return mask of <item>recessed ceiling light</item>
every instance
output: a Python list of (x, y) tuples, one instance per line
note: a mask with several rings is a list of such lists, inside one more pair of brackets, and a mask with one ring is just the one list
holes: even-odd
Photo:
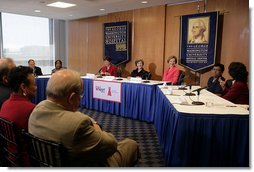
[(60, 8), (67, 8), (72, 7), (77, 5), (75, 4), (68, 3), (57, 1), (59, 2), (50, 3), (52, 4), (47, 4), (47, 6), (55, 7)]
[(105, 11), (105, 9), (101, 8), (100, 11)]
[(145, 4), (149, 2), (146, 1), (142, 1), (141, 3)]
[(39, 10), (34, 10), (34, 12), (38, 13), (42, 12)]
[(68, 16), (72, 17), (74, 15), (71, 14)]

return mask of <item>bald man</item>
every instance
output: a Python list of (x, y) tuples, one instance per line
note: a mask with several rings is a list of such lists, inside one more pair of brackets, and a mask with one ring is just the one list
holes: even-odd
[(78, 73), (71, 70), (65, 69), (54, 73), (48, 82), (46, 90), (47, 96), (47, 100), (43, 101), (37, 105), (31, 114), (29, 119), (28, 132), (40, 138), (62, 143), (68, 150), (70, 156), (68, 156), (70, 164), (65, 164), (68, 166), (85, 166), (93, 164), (97, 164), (99, 166), (112, 166), (116, 167), (125, 166), (132, 166), (138, 160), (138, 144), (133, 140), (129, 139), (125, 139), (119, 142), (115, 138), (112, 134), (101, 130), (100, 126), (90, 117), (76, 110), (79, 106), (83, 89), (83, 83)]
[(4, 58), (0, 59), (0, 110), (1, 108), (1, 107), (5, 100), (7, 100), (10, 96), (10, 95), (12, 92), (11, 88), (9, 86), (8, 81), (7, 77), (8, 79), (8, 74), (11, 68), (12, 68), (16, 66), (11, 58)]

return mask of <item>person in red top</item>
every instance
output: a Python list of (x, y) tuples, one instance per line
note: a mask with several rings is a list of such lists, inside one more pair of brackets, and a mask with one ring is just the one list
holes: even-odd
[(109, 57), (105, 57), (104, 60), (104, 65), (101, 70), (100, 74), (106, 76), (113, 76), (117, 77), (117, 67), (112, 64), (111, 62), (111, 58)]
[(232, 102), (236, 104), (249, 104), (249, 89), (247, 83), (247, 81), (248, 73), (245, 65), (239, 62), (232, 62), (229, 66), (228, 68), (230, 76), (233, 78), (233, 82), (232, 80), (233, 85), (230, 87), (229, 88), (225, 86), (225, 81), (221, 80), (220, 79), (220, 84), (223, 90), (223, 98)]
[(167, 61), (169, 64), (169, 68), (164, 71), (166, 72), (164, 72), (162, 81), (167, 81), (173, 83), (171, 84), (176, 84), (179, 76), (180, 74), (180, 70), (176, 67), (177, 59), (175, 56), (170, 56), (172, 57), (169, 57)]
[[(10, 98), (5, 101), (2, 106), (0, 113), (0, 117), (6, 119), (6, 120), (14, 122), (16, 125), (20, 130), (24, 129), (28, 130), (28, 123), (29, 117), (36, 105), (30, 102), (35, 97), (37, 88), (35, 79), (32, 68), (20, 66), (14, 68), (10, 70), (10, 72), (8, 76), (9, 85), (12, 89), (14, 91), (10, 96)], [(29, 160), (26, 148), (25, 147), (23, 143), (22, 146), (22, 156), (24, 163), (25, 166), (29, 166)], [(8, 148), (11, 152), (16, 152), (16, 148), (12, 145), (9, 145)], [(11, 158), (13, 161), (17, 161), (15, 159)]]

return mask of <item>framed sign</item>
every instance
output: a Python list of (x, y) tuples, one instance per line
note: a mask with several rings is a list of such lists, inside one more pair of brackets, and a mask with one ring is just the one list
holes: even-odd
[(181, 21), (180, 44), (180, 64), (194, 71), (198, 71), (209, 67), (215, 65), (216, 50), (218, 19), (218, 12), (207, 12), (209, 13), (204, 13), (188, 15), (181, 16)]
[(122, 22), (105, 23), (104, 26), (104, 50), (105, 56), (107, 56), (111, 57), (112, 61), (113, 64), (116, 65), (129, 61), (129, 22), (127, 21), (124, 21)]

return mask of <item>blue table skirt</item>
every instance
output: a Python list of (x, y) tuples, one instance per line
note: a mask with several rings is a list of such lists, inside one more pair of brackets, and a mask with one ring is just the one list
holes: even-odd
[(156, 128), (160, 144), (162, 148), (163, 155), (167, 166), (185, 166), (183, 167), (194, 166), (204, 167), (211, 166), (249, 166), (249, 116), (245, 115), (203, 115), (194, 115), (181, 113), (177, 111), (162, 92), (159, 88), (156, 91), (156, 99), (157, 107), (155, 112), (156, 116), (154, 120), (155, 128)]
[(37, 90), (37, 92), (35, 98), (31, 101), (36, 104), (37, 104), (43, 100), (47, 99), (46, 98), (46, 89), (47, 83), (49, 79), (50, 78), (36, 78)]
[(148, 122), (154, 122), (155, 106), (156, 105), (155, 101), (156, 85), (149, 85), (129, 83), (122, 83), (122, 103), (111, 102), (103, 100), (93, 99), (92, 93), (93, 91), (93, 80), (89, 79), (84, 79), (84, 95), (81, 102), (81, 106), (86, 108), (113, 114), (121, 116)]

